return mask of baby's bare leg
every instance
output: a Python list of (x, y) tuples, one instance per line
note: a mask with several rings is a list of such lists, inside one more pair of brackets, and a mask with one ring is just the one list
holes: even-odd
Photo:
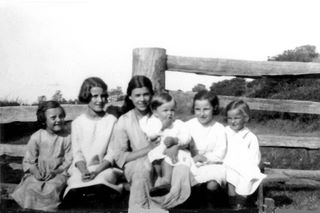
[(163, 160), (161, 165), (162, 167), (163, 183), (161, 184), (171, 184), (172, 173), (173, 171), (173, 166), (169, 164), (164, 160)]

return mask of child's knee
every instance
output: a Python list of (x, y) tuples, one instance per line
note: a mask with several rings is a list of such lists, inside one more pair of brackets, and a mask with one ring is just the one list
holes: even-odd
[(210, 191), (215, 191), (219, 188), (219, 184), (215, 181), (209, 181), (207, 184), (207, 189)]

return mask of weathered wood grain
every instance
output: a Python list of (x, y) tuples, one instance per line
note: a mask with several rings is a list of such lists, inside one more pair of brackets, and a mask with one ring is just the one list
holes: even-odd
[(320, 138), (318, 137), (308, 137), (288, 136), (267, 135), (258, 135), (259, 141), (259, 145), (265, 147), (280, 147), (295, 148), (316, 149), (320, 149)]
[(152, 81), (154, 89), (154, 91), (161, 91), (165, 89), (165, 79), (166, 61), (167, 57), (166, 52), (166, 50), (162, 48), (137, 48), (133, 50), (133, 53), (132, 75), (144, 75), (148, 77)]
[(273, 111), (282, 112), (300, 113), (311, 114), (320, 114), (320, 102), (305, 101), (293, 100), (273, 99), (251, 98), (240, 97), (226, 96), (219, 96), (220, 103), (221, 107), (225, 107), (228, 103), (234, 100), (239, 100), (239, 99), (243, 100), (248, 103), (249, 107), (253, 110)]
[[(36, 113), (38, 106), (11, 106), (9, 107), (0, 107), (0, 123), (8, 123), (17, 121), (24, 122), (33, 122), (37, 120), (36, 115)], [(62, 105), (66, 112), (66, 116), (65, 120), (73, 120), (82, 113), (86, 111), (87, 105), (73, 105), (65, 104), (67, 105)], [(120, 102), (116, 102), (108, 103), (105, 107), (105, 109), (109, 107), (110, 105), (119, 106), (123, 104), (123, 101), (118, 101)]]
[(16, 157), (23, 157), (25, 155), (26, 149), (26, 145), (22, 145), (6, 144), (0, 144), (0, 156), (3, 155), (11, 156)]
[(256, 61), (240, 60), (228, 59), (212, 58), (190, 57), (177, 56), (167, 55), (167, 71), (174, 71), (207, 75), (220, 76), (228, 76), (249, 77), (253, 77), (253, 78), (265, 76), (294, 76), (303, 75), (301, 76), (311, 75), (320, 76), (320, 63), (288, 62), (264, 61)]
[(289, 179), (295, 178), (304, 179), (308, 179), (313, 180), (320, 181), (320, 170), (305, 170), (287, 169), (280, 169), (266, 168), (265, 171), (266, 174), (271, 175), (279, 175), (279, 176), (283, 175), (289, 177)]

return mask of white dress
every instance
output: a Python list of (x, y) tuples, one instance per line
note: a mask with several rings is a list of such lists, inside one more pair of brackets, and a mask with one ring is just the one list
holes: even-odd
[(228, 126), (227, 125), (226, 129), (228, 144), (228, 149), (224, 164), (226, 168), (226, 172), (227, 182), (228, 182), (235, 186), (235, 190), (237, 194), (246, 196), (252, 194), (257, 188), (261, 182), (266, 176), (260, 172), (259, 165), (261, 158), (259, 147), (258, 139), (248, 128), (244, 128), (237, 133)]
[(116, 185), (117, 179), (122, 174), (121, 170), (114, 168), (108, 168), (97, 175), (93, 180), (85, 182), (82, 181), (80, 170), (75, 165), (76, 162), (85, 161), (88, 169), (91, 172), (95, 170), (104, 159), (114, 164), (114, 152), (110, 144), (113, 133), (114, 126), (117, 120), (113, 115), (107, 114), (103, 117), (95, 120), (90, 118), (85, 114), (82, 114), (72, 122), (72, 131), (71, 135), (73, 159), (73, 163), (69, 170), (70, 177), (68, 180), (68, 186), (64, 194), (65, 196), (70, 189), (78, 188), (100, 184), (103, 184), (120, 192), (122, 189), (122, 185)]
[(198, 183), (204, 183), (213, 180), (217, 181), (221, 185), (225, 183), (225, 169), (222, 163), (226, 153), (227, 147), (225, 129), (223, 125), (217, 122), (213, 121), (209, 124), (205, 126), (200, 123), (196, 117), (186, 122), (186, 124), (194, 142), (194, 146), (192, 148), (193, 152), (197, 154), (203, 155), (207, 158), (207, 162), (201, 163), (197, 163), (191, 167), (191, 171), (195, 178)]
[(190, 152), (183, 150), (178, 150), (177, 163), (173, 164), (171, 160), (168, 156), (164, 155), (163, 153), (167, 147), (164, 143), (164, 139), (167, 137), (178, 137), (178, 145), (182, 146), (190, 143), (191, 137), (188, 132), (186, 128), (185, 123), (180, 120), (176, 120), (167, 128), (161, 131), (162, 127), (162, 123), (159, 119), (152, 115), (153, 116), (147, 117), (149, 116), (144, 116), (139, 122), (142, 131), (146, 134), (148, 138), (152, 138), (156, 135), (160, 135), (160, 142), (158, 146), (151, 150), (148, 154), (148, 158), (151, 163), (156, 160), (163, 159), (169, 164), (173, 166), (177, 164), (184, 164), (190, 166), (192, 158)]

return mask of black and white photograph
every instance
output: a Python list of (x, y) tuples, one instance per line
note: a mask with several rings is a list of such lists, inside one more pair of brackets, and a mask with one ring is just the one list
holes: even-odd
[(320, 207), (320, 2), (316, 0), (147, 0), (0, 0), (0, 212), (37, 212), (162, 213), (319, 213)]

